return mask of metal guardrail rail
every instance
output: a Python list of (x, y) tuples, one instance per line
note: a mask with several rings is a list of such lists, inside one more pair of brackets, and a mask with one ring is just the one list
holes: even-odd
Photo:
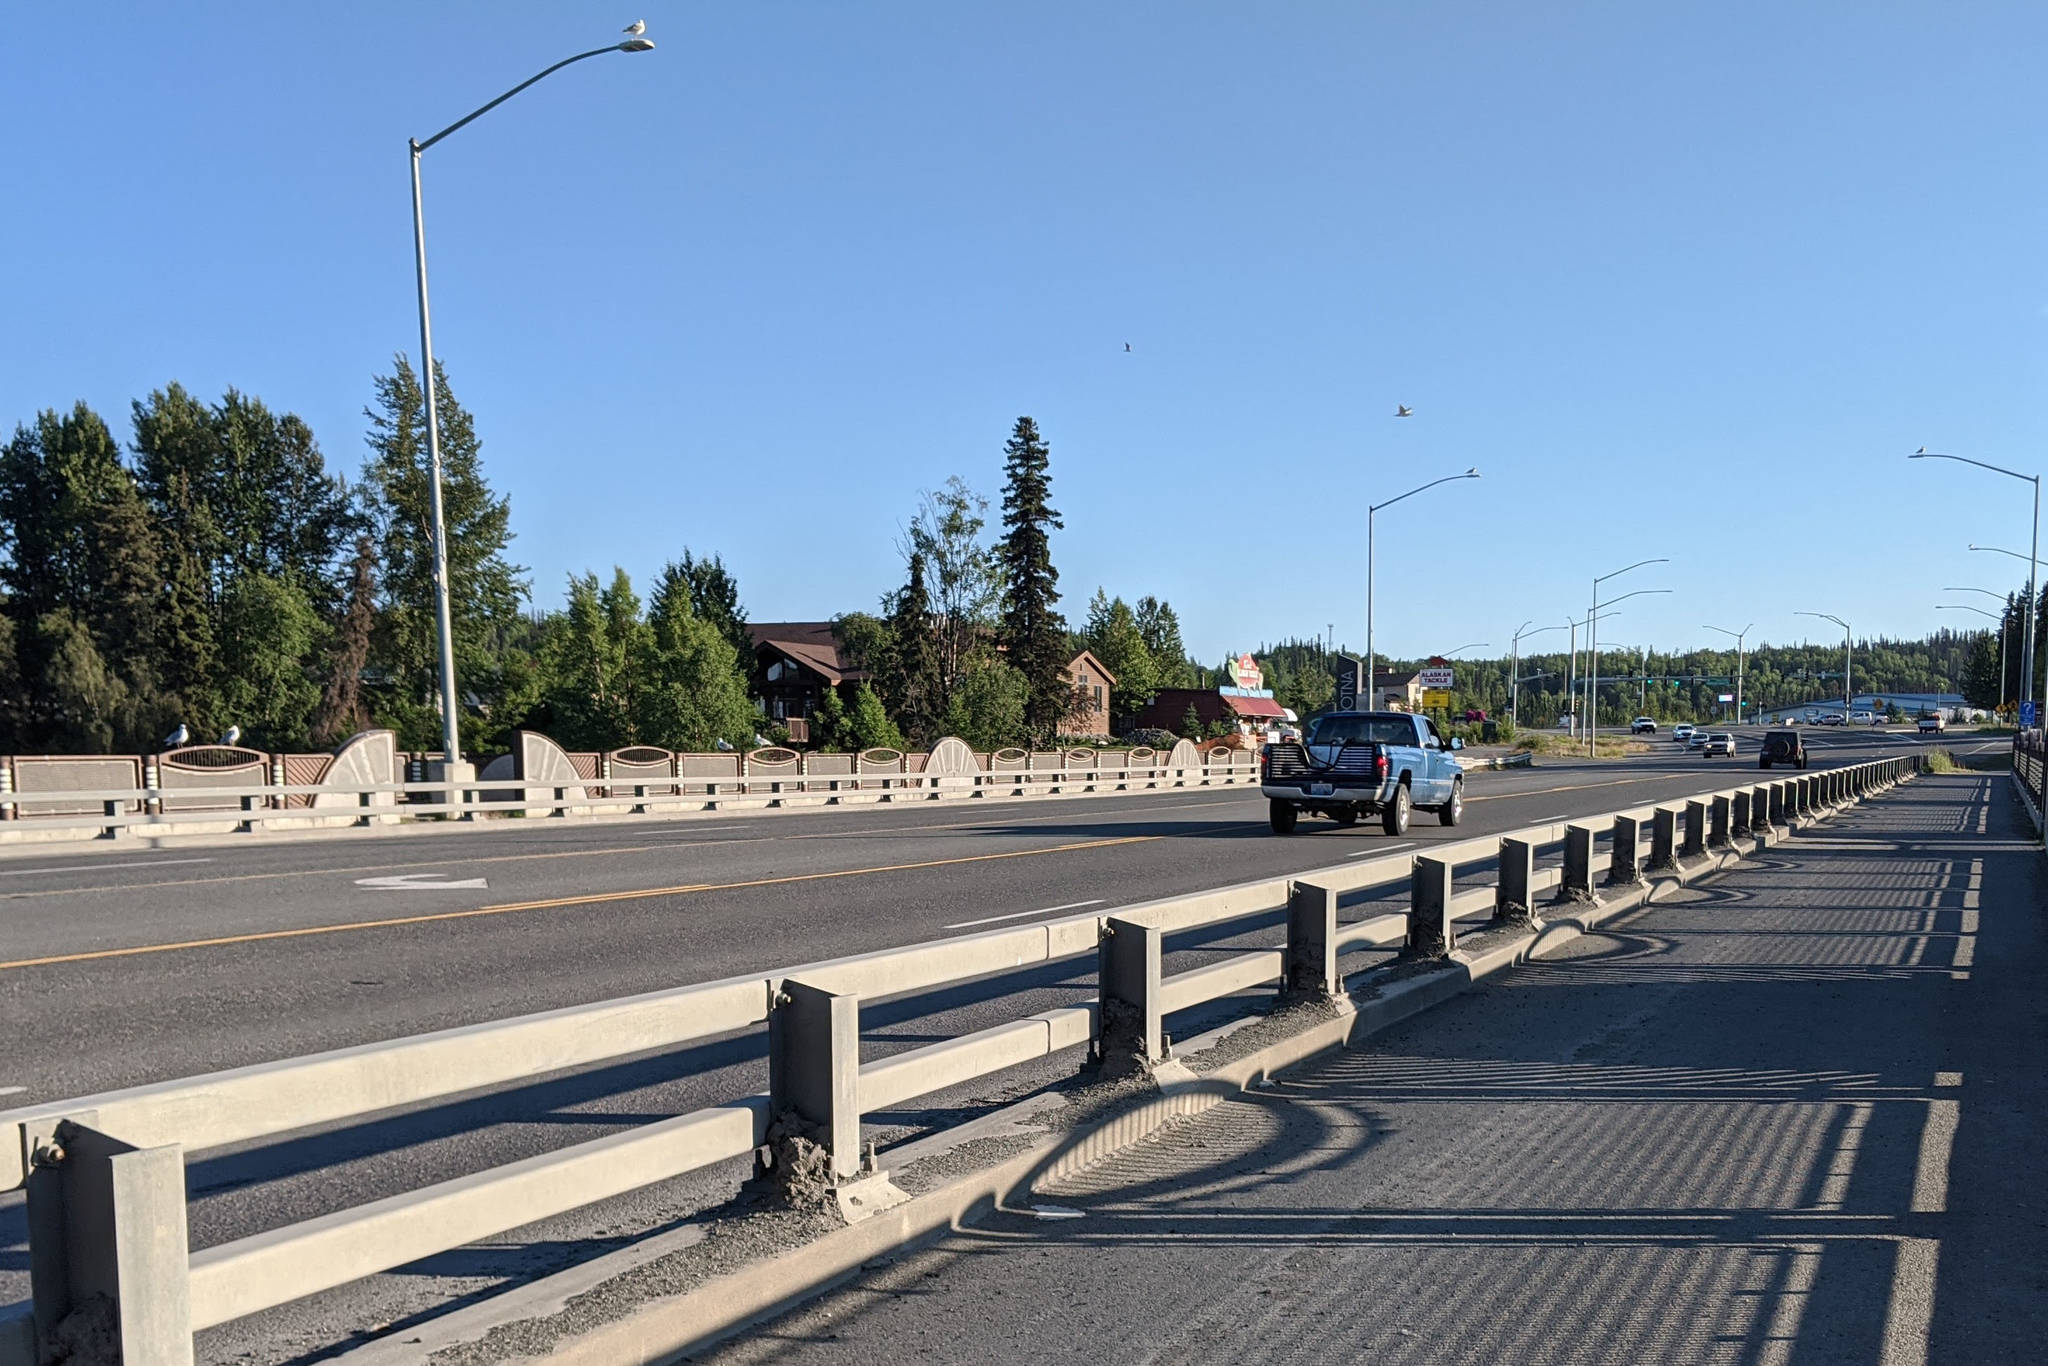
[[(108, 1312), (127, 1366), (190, 1366), (193, 1332), (760, 1149), (778, 1122), (820, 1145), (836, 1180), (861, 1176), (860, 1116), (1086, 1043), (1093, 1055), (1164, 1059), (1166, 1015), (1250, 990), (1342, 991), (1341, 954), (1372, 947), (1448, 953), (1459, 917), (1537, 905), (1540, 894), (1590, 899), (1601, 876), (1617, 882), (1890, 786), (1918, 769), (1917, 757), (1866, 762), (1568, 822), (1559, 822), (1162, 900), (65, 1100), (0, 1112), (0, 1190), (27, 1188), (33, 1302), (0, 1319), (0, 1366), (28, 1366), (70, 1312)], [(767, 1025), (771, 1090), (190, 1253), (186, 1233), (185, 1156)], [(860, 1059), (860, 1004), (1094, 953), (1099, 997), (863, 1063)], [(1286, 911), (1286, 942), (1171, 975), (1160, 973), (1164, 935)], [(1409, 911), (1339, 924), (1340, 896), (1408, 884)], [(1495, 862), (1494, 885), (1456, 890), (1456, 873)], [(1607, 853), (1595, 852), (1601, 830), (1613, 833)]]

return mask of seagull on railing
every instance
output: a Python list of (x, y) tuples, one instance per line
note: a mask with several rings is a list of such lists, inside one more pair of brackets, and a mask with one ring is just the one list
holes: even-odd
[(735, 747), (721, 736), (715, 740), (715, 748), (722, 752), (729, 752), (733, 751)]
[(181, 747), (189, 743), (191, 738), (189, 727), (182, 722), (171, 734), (164, 739), (163, 746), (167, 749)]
[(242, 734), (241, 728), (236, 724), (229, 727), (221, 736), (217, 743), (224, 746), (234, 746), (238, 744)]

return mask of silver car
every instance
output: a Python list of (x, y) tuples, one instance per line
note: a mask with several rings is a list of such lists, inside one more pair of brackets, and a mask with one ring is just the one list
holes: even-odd
[(1713, 757), (1717, 755), (1734, 758), (1736, 751), (1735, 737), (1731, 733), (1723, 732), (1709, 734), (1700, 746), (1703, 757)]

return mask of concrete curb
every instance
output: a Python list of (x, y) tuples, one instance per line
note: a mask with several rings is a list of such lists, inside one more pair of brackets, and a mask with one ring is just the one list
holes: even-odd
[[(1333, 1016), (1203, 1073), (1173, 1061), (1158, 1068), (1159, 1096), (1090, 1129), (1047, 1137), (1024, 1152), (871, 1217), (671, 1297), (644, 1304), (617, 1321), (553, 1345), (544, 1355), (518, 1359), (555, 1366), (640, 1366), (677, 1361), (841, 1284), (873, 1260), (908, 1250), (985, 1216), (1013, 1199), (1136, 1144), (1176, 1118), (1199, 1114), (1291, 1067), (1368, 1038), (1464, 992), (1477, 983), (1563, 945), (1694, 880), (1724, 871), (1848, 807), (1850, 801), (1786, 823), (1785, 831), (1743, 837), (1630, 887), (1604, 889), (1605, 899), (1592, 903), (1553, 903), (1560, 913), (1534, 930), (1471, 952), (1455, 950), (1442, 968), (1381, 985), (1372, 984), (1373, 969), (1349, 977)], [(476, 1330), (457, 1335), (471, 1341), (491, 1324), (550, 1313), (563, 1299), (549, 1277), (458, 1313), (478, 1316)], [(1193, 1058), (1245, 1023), (1240, 1021), (1186, 1042), (1182, 1051)], [(384, 1345), (374, 1342), (336, 1359), (367, 1365)]]

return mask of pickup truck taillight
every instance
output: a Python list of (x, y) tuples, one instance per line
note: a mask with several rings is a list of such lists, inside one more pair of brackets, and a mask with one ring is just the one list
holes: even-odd
[(1389, 759), (1385, 751), (1381, 750), (1375, 755), (1375, 776), (1377, 780), (1384, 781), (1388, 776), (1390, 769)]

